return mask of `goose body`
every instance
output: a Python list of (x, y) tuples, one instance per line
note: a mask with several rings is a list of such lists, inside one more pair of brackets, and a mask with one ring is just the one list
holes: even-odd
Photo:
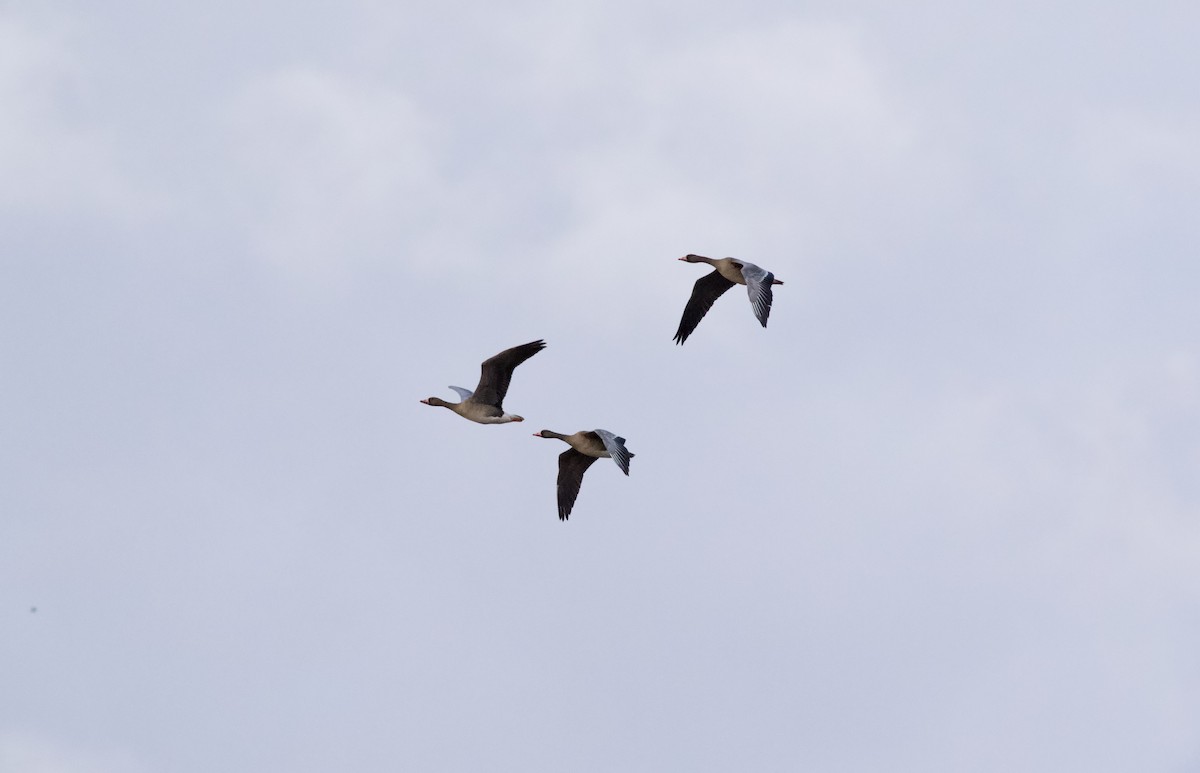
[(773, 274), (752, 263), (727, 257), (715, 259), (689, 253), (678, 260), (691, 263), (708, 263), (715, 270), (697, 280), (682, 316), (680, 324), (674, 339), (679, 344), (683, 344), (718, 298), (737, 283), (746, 286), (752, 308), (756, 317), (765, 329), (773, 299), (772, 285), (783, 285)]
[(505, 350), (483, 362), (481, 366), (481, 378), (474, 392), (463, 387), (451, 386), (460, 396), (461, 401), (457, 403), (448, 402), (437, 397), (432, 397), (419, 401), (427, 405), (445, 407), (466, 419), (483, 424), (499, 424), (524, 421), (523, 417), (505, 412), (502, 406), (514, 369), (547, 346), (544, 341), (539, 340)]
[(633, 455), (625, 446), (625, 439), (605, 430), (598, 429), (590, 431), (580, 431), (567, 436), (547, 429), (534, 434), (538, 437), (563, 440), (571, 447), (559, 455), (559, 471), (557, 481), (557, 492), (559, 520), (567, 520), (580, 490), (583, 474), (599, 458), (611, 458), (625, 475), (629, 475), (629, 465)]

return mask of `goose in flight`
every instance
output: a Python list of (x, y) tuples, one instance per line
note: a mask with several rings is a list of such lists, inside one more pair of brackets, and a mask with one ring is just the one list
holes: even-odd
[(612, 458), (624, 474), (628, 476), (630, 461), (634, 455), (625, 448), (625, 439), (605, 430), (597, 429), (590, 431), (580, 431), (570, 435), (565, 435), (549, 430), (543, 430), (533, 435), (537, 437), (559, 439), (572, 446), (559, 456), (559, 471), (557, 479), (557, 494), (559, 518), (564, 521), (568, 519), (580, 489), (584, 472), (599, 458)]
[(692, 333), (716, 300), (736, 283), (746, 286), (754, 313), (765, 329), (773, 299), (772, 285), (783, 285), (782, 281), (775, 279), (773, 274), (752, 263), (731, 258), (714, 259), (694, 254), (689, 254), (678, 259), (690, 263), (706, 263), (713, 266), (715, 270), (696, 281), (691, 297), (685, 307), (678, 330), (674, 338), (678, 344), (683, 344)]
[(498, 424), (524, 421), (523, 417), (505, 412), (502, 406), (514, 369), (547, 346), (544, 341), (538, 340), (505, 350), (483, 362), (481, 378), (474, 392), (458, 386), (448, 387), (460, 394), (461, 402), (451, 403), (434, 396), (420, 401), (427, 405), (445, 407), (465, 418), (481, 424)]

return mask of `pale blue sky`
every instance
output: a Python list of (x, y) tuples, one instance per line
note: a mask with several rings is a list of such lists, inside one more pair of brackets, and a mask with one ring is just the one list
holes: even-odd
[[(3, 773), (435, 771), (1200, 771), (1200, 263), (1200, 111), (1195, 4), (985, 2), (444, 4), (215, 2), (193, 7), (114, 0), (0, 4), (0, 769)], [(686, 252), (745, 257), (784, 279), (765, 332), (738, 291), (723, 297), (682, 349), (670, 341), (699, 268), (675, 261)], [(480, 427), (416, 401), (475, 383), (482, 358), (538, 337), (549, 347), (518, 370), (504, 405), (526, 423)], [(592, 466), (569, 523), (555, 517), (556, 445), (529, 434), (596, 427), (618, 431), (637, 455), (628, 479), (607, 462)]]

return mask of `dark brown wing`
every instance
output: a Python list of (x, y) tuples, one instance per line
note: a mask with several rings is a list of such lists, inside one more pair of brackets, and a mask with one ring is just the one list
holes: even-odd
[(544, 341), (539, 340), (505, 350), (483, 362), (481, 368), (481, 378), (472, 398), (472, 401), (494, 406), (501, 409), (514, 369), (547, 346)]
[(557, 495), (559, 516), (560, 520), (567, 520), (580, 490), (583, 474), (598, 459), (579, 452), (572, 448), (559, 455), (559, 472), (557, 480)]
[(721, 276), (719, 272), (714, 271), (696, 281), (692, 294), (684, 310), (678, 330), (674, 338), (676, 343), (683, 344), (692, 333), (716, 300), (735, 284)]

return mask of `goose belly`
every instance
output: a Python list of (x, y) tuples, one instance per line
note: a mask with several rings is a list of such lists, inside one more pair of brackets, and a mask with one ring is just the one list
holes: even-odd
[(741, 269), (731, 261), (725, 260), (715, 265), (715, 267), (722, 277), (737, 284), (746, 285)]
[(590, 457), (601, 458), (611, 457), (603, 443), (586, 438), (569, 443), (575, 450)]
[(506, 414), (501, 416), (491, 416), (475, 418), (476, 417), (468, 417), (472, 420), (482, 424), (498, 424), (509, 423), (515, 420)]
[(508, 423), (513, 420), (507, 414), (503, 414), (492, 406), (483, 405), (464, 402), (452, 407), (455, 412), (467, 419), (477, 423), (486, 424)]

